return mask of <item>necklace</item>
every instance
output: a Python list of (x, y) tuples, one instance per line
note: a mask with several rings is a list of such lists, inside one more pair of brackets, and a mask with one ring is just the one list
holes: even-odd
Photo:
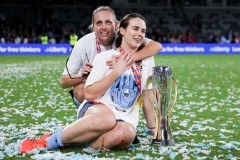
[[(135, 78), (136, 83), (138, 88), (138, 93), (141, 94), (141, 84), (142, 72), (140, 71), (142, 71), (141, 67), (140, 62), (136, 62), (136, 69), (132, 66), (131, 68), (134, 76)], [(121, 54), (125, 54), (125, 51), (123, 50), (121, 46), (119, 47), (120, 51)]]

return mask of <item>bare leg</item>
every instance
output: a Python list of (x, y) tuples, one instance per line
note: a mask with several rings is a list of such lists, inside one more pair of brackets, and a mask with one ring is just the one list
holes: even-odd
[(133, 141), (136, 135), (136, 131), (134, 127), (130, 124), (126, 122), (117, 122), (113, 129), (103, 134), (95, 140), (94, 139), (91, 143), (90, 141), (90, 146), (91, 148), (100, 149), (107, 149), (111, 150), (118, 149), (125, 149), (129, 147)]
[(114, 114), (113, 113), (107, 106), (100, 104), (99, 104), (89, 108), (85, 113), (83, 117), (74, 122), (63, 129), (62, 134), (62, 141), (64, 144), (71, 143), (79, 143), (92, 141), (104, 133), (110, 130), (114, 127), (116, 123), (116, 119)]

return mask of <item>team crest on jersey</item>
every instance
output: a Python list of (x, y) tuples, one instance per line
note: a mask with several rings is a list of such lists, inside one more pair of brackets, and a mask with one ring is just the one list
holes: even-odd
[(131, 107), (134, 103), (138, 94), (138, 91), (137, 84), (136, 84), (134, 76), (130, 74), (123, 74), (116, 80), (110, 89), (110, 92), (111, 100), (115, 103), (119, 105), (119, 107), (115, 109), (125, 111)]

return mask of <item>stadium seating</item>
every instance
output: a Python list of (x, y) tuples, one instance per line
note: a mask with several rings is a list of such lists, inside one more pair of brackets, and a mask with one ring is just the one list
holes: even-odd
[[(240, 22), (239, 20), (240, 14), (240, 10), (235, 7), (221, 7), (222, 1), (220, 0), (214, 0), (213, 3), (215, 6), (202, 7), (190, 6), (189, 4), (194, 3), (189, 0), (184, 6), (179, 5), (173, 6), (139, 6), (141, 5), (117, 6), (111, 5), (115, 12), (119, 20), (126, 14), (132, 12), (137, 12), (142, 14), (147, 19), (147, 23), (149, 30), (154, 29), (159, 29), (166, 34), (173, 30), (177, 30), (178, 34), (187, 31), (192, 33), (199, 38), (204, 35), (198, 35), (201, 34), (226, 35), (231, 31), (234, 34), (239, 35)], [(70, 1), (60, 0), (61, 1), (49, 0), (41, 1), (41, 5), (33, 3), (29, 5), (28, 1), (12, 1), (16, 4), (11, 4), (7, 1), (0, 2), (0, 6), (1, 22), (2, 26), (1, 30), (8, 28), (18, 31), (17, 25), (21, 25), (21, 28), (25, 28), (25, 31), (32, 32), (28, 25), (35, 25), (36, 31), (35, 31), (38, 35), (49, 30), (49, 28), (53, 30), (56, 25), (61, 25), (62, 32), (67, 34), (72, 30), (78, 32), (81, 30), (82, 35), (87, 32), (87, 27), (91, 22), (92, 11), (98, 6), (94, 5), (85, 5), (86, 1), (74, 0)], [(48, 27), (45, 25), (52, 25), (52, 28)], [(201, 1), (195, 1), (195, 3), (199, 3)], [(136, 1), (130, 2), (137, 4)], [(3, 36), (2, 31), (0, 36)], [(89, 3), (93, 3), (91, 0)], [(22, 34), (28, 34), (27, 32)], [(54, 33), (54, 31), (50, 31)]]

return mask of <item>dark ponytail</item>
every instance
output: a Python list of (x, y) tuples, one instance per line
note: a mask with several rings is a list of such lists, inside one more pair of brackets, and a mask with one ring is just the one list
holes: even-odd
[(118, 36), (115, 41), (115, 44), (116, 48), (120, 47), (120, 46), (122, 42), (122, 36), (120, 32), (119, 30), (117, 34)]

